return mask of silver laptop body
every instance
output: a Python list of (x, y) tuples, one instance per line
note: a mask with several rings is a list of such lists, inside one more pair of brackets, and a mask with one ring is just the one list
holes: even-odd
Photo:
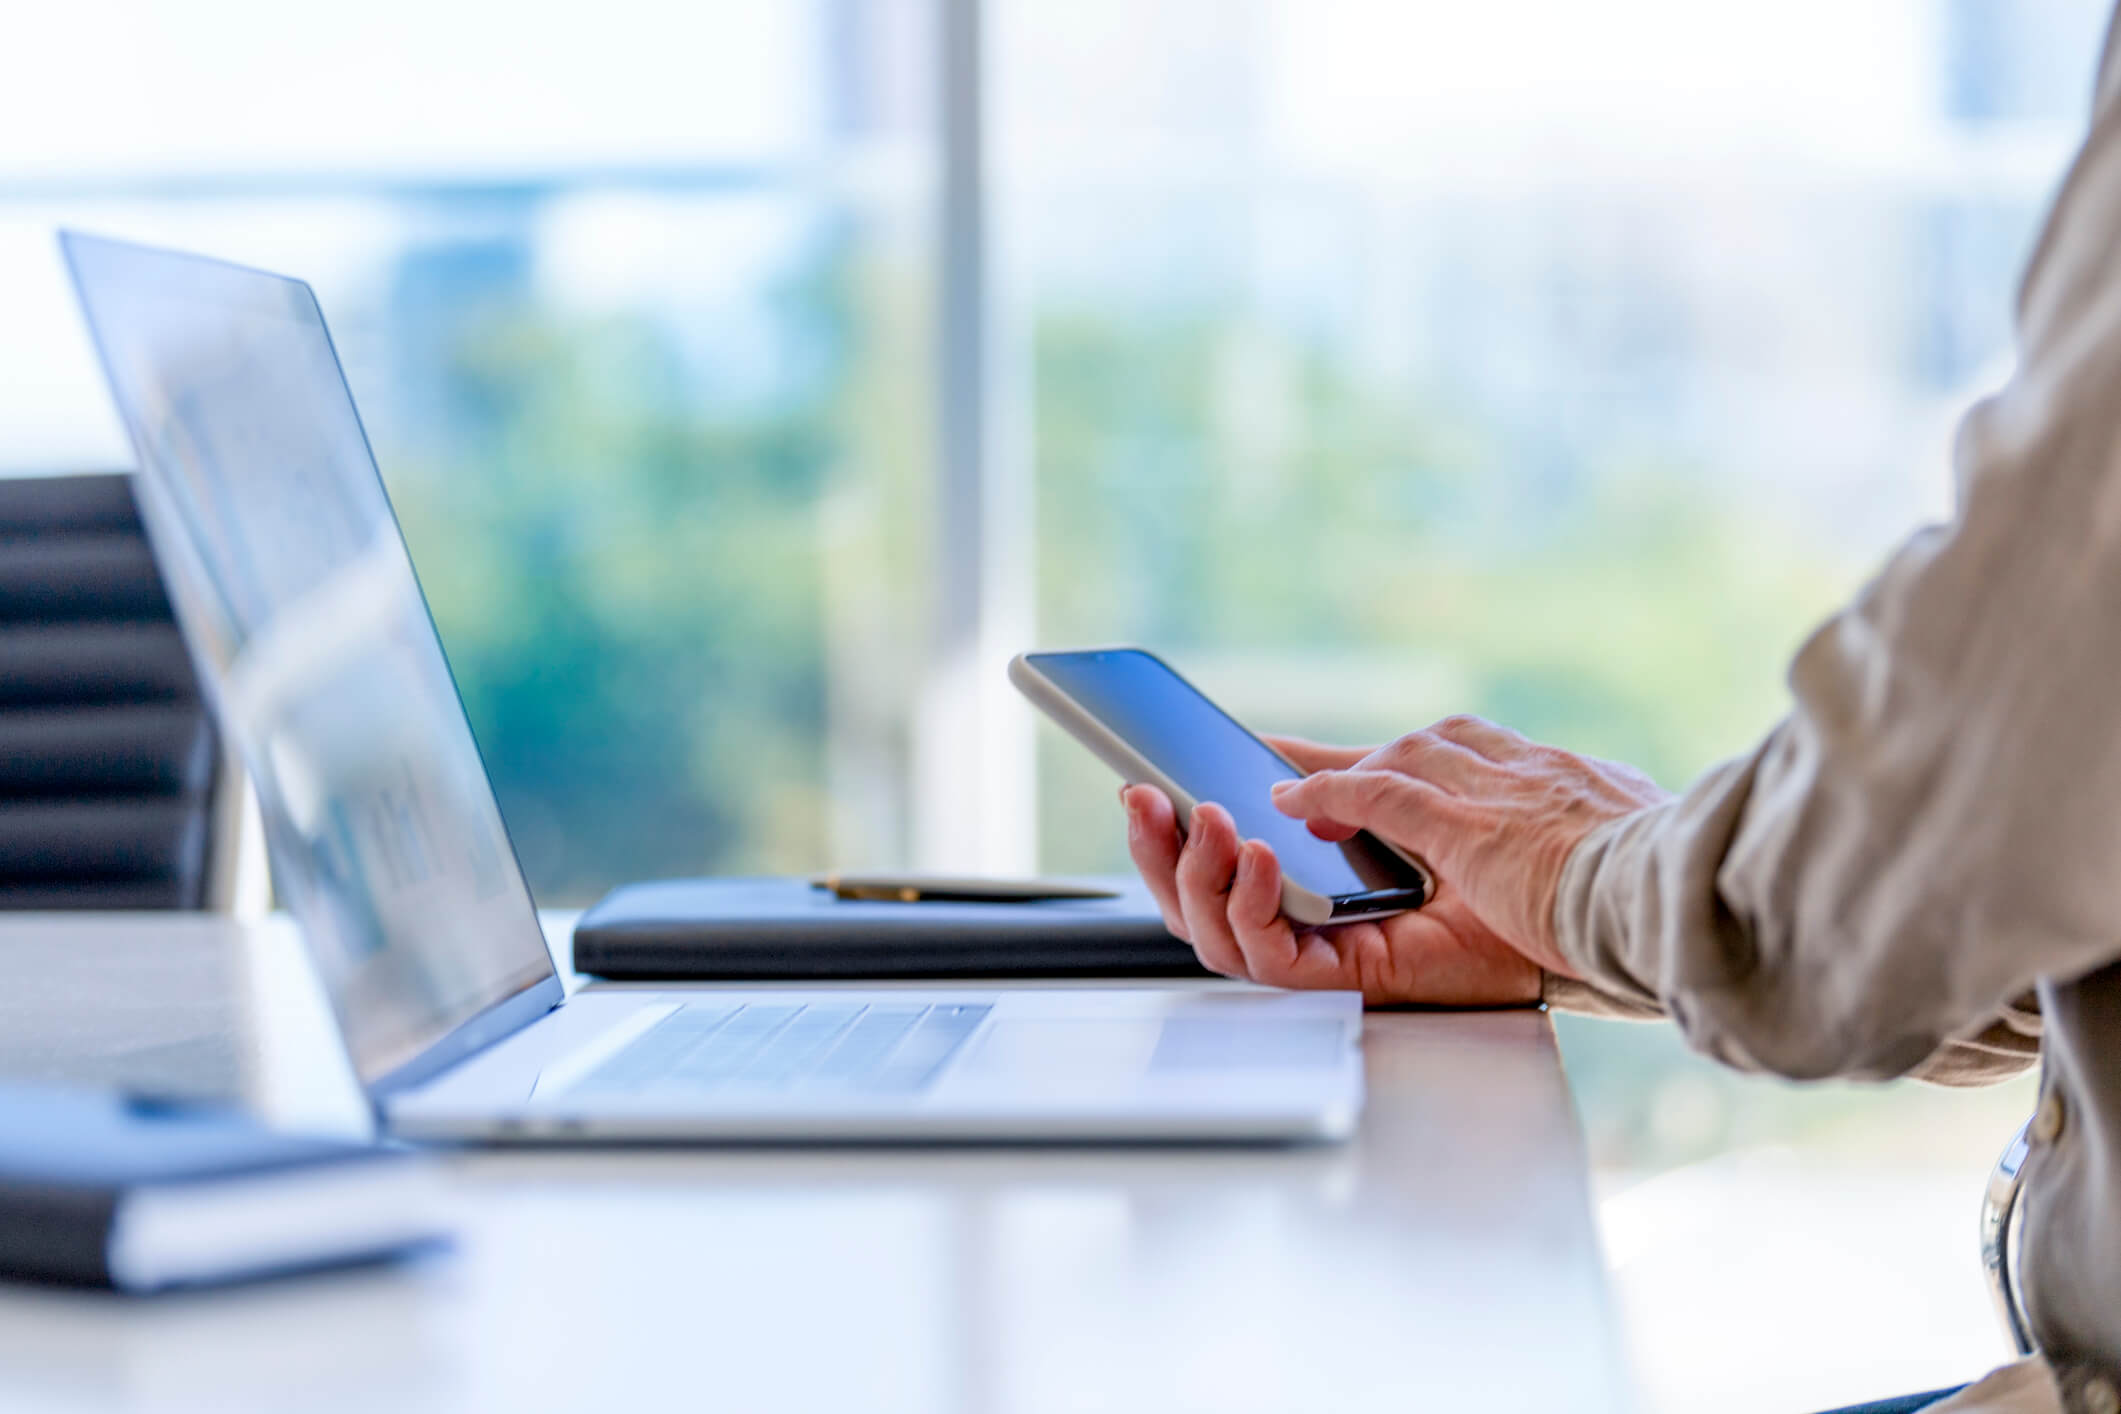
[(140, 508), (202, 680), (257, 789), (277, 891), (302, 925), (355, 1071), (388, 1130), (410, 1138), (543, 1141), (721, 1139), (1326, 1139), (1350, 1134), (1361, 1108), (1360, 1000), (1351, 994), (1274, 994), (1251, 989), (1103, 988), (593, 986), (568, 996), (556, 971), (318, 304), (306, 283), (207, 259), (66, 232), (60, 240), (108, 381), (137, 453)]

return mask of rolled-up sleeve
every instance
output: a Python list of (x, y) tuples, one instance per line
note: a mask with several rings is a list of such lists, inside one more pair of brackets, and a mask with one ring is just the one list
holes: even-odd
[(2121, 955), (2121, 116), (2104, 93), (2089, 137), (2058, 197), (2019, 295), (2019, 372), (1965, 418), (1955, 450), (1958, 505), (1952, 520), (1914, 535), (1846, 609), (1817, 629), (1792, 663), (1790, 714), (1749, 754), (1712, 770), (1677, 799), (1600, 827), (1572, 853), (1555, 899), (1557, 941), (1589, 992), (1617, 1008), (1668, 1012), (1698, 1048), (1736, 1065), (1794, 1076), (1985, 1078), (2022, 1065), (2038, 1047), (2038, 1017), (2020, 1002), (2038, 977), (2074, 978)]

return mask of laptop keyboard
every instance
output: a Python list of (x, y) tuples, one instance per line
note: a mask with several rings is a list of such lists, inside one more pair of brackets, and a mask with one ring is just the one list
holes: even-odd
[(648, 1093), (707, 1093), (911, 1095), (926, 1089), (993, 1008), (987, 1004), (921, 1005), (688, 1003), (602, 1063), (568, 1090), (573, 1095), (638, 1095)]

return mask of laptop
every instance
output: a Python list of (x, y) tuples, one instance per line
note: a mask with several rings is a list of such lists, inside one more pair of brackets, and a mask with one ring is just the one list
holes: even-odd
[(1361, 1109), (1360, 997), (1233, 988), (720, 987), (595, 984), (569, 994), (556, 969), (318, 303), (306, 283), (196, 256), (64, 232), (60, 241), (107, 379), (138, 456), (137, 499), (201, 680), (257, 791), (277, 893), (302, 926), (349, 1057), (386, 1133), (450, 1141), (920, 1140), (1325, 1140), (1348, 1136)]

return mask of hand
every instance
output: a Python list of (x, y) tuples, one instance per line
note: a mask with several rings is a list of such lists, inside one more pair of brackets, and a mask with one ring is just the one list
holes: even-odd
[(1552, 919), (1562, 871), (1576, 845), (1598, 825), (1667, 800), (1669, 795), (1636, 769), (1547, 747), (1478, 718), (1459, 716), (1401, 738), (1356, 761), (1328, 767), (1273, 789), (1277, 808), (1304, 820), (1323, 838), (1341, 840), (1362, 829), (1426, 861), (1477, 917), (1542, 969), (1573, 975), (1556, 946)]
[[(1191, 942), (1204, 967), (1222, 974), (1290, 988), (1359, 990), (1372, 1003), (1413, 1002), (1467, 1005), (1525, 1004), (1540, 998), (1541, 970), (1483, 923), (1447, 880), (1437, 880), (1437, 894), (1423, 909), (1378, 920), (1299, 930), (1280, 914), (1281, 878), (1278, 861), (1263, 841), (1241, 841), (1226, 809), (1205, 803), (1194, 812), (1191, 832), (1182, 837), (1170, 799), (1152, 786), (1124, 789), (1131, 854), (1175, 937)], [(1289, 738), (1268, 738), (1270, 744), (1305, 771), (1344, 770), (1367, 758), (1363, 750), (1328, 748)]]

